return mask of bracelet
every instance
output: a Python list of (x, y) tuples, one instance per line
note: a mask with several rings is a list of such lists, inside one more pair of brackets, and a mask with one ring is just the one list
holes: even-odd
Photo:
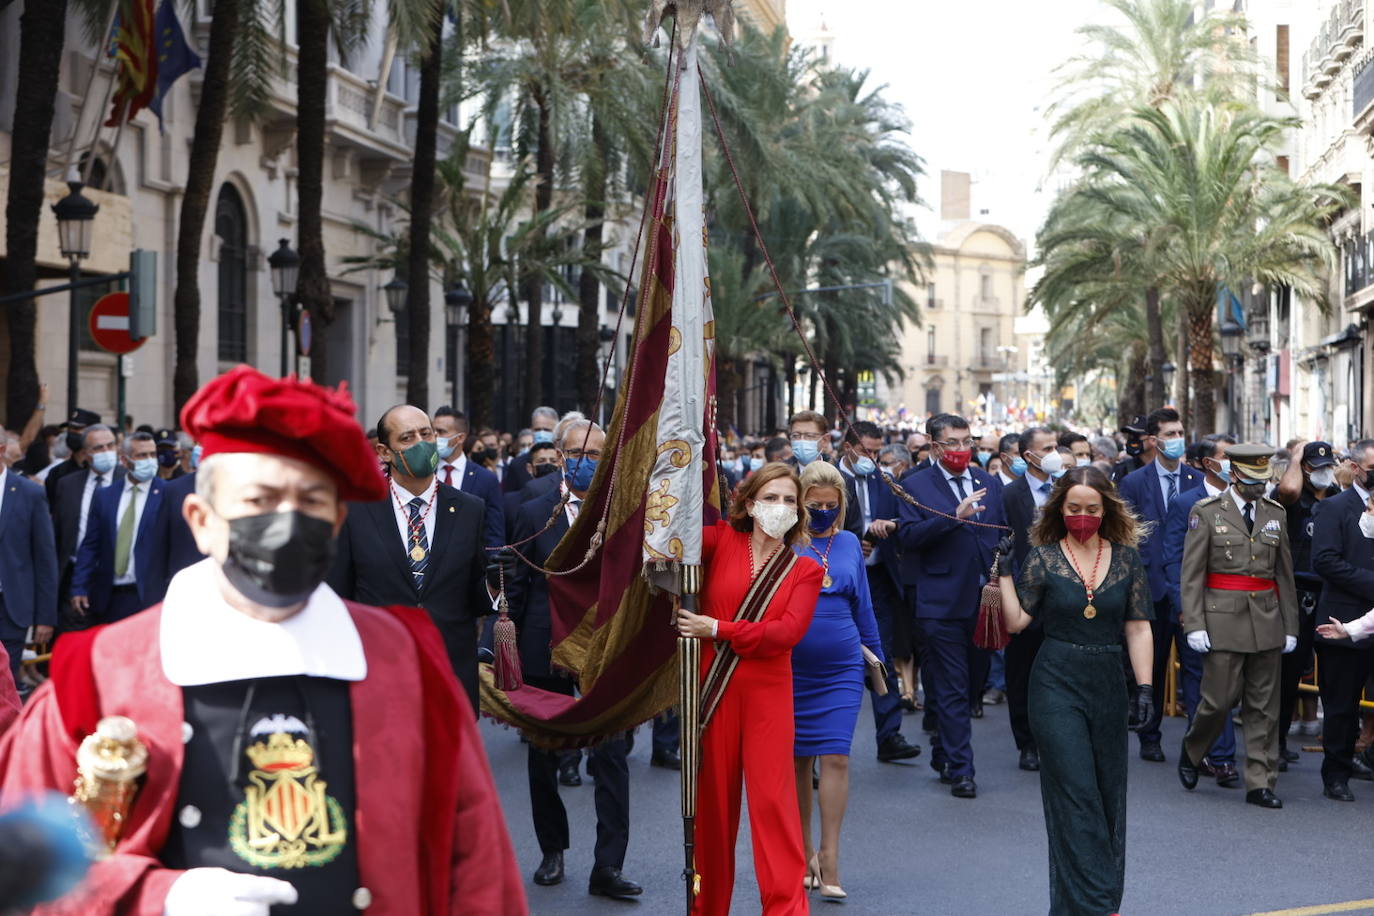
[(35, 411), (46, 411), (47, 405), (42, 403), (35, 405)]

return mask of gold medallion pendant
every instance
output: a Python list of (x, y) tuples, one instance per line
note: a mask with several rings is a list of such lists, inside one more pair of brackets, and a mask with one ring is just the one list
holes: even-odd
[(1095, 618), (1097, 614), (1097, 611), (1094, 605), (1089, 604), (1084, 608), (1083, 615), (1085, 618), (1090, 620)]
[(274, 730), (269, 733), (255, 725), (256, 740), (244, 751), (254, 767), (249, 774), (244, 800), (234, 809), (229, 828), (231, 849), (243, 860), (256, 867), (289, 869), (321, 866), (335, 859), (347, 844), (347, 821), (341, 805), (327, 793), (327, 785), (314, 766), (315, 751), (297, 728), (283, 727), (281, 722), (299, 725), (298, 720), (280, 716), (264, 721)]
[(416, 545), (410, 550), (409, 555), (413, 561), (418, 562), (424, 560), (427, 554), (426, 550), (422, 546)]
[(832, 577), (827, 574), (823, 576), (822, 585), (823, 583), (823, 588), (830, 588), (833, 583)]

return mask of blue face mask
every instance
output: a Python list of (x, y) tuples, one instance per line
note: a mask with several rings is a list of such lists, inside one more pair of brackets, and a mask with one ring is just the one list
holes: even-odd
[(1068, 469), (1061, 469), (1050, 474), (1052, 479), (1057, 480), (1063, 477), (1066, 473)]
[(203, 445), (197, 444), (192, 448), (191, 455), (191, 466), (193, 470), (198, 469), (203, 453)]
[(1011, 474), (1016, 477), (1020, 477), (1024, 475), (1027, 467), (1026, 461), (1018, 455), (1018, 456), (1012, 459), (1010, 466)]
[(819, 458), (819, 445), (815, 441), (799, 439), (792, 439), (791, 444), (794, 457), (800, 465), (804, 466)]
[(756, 472), (760, 470), (766, 463), (764, 458), (751, 456), (749, 459), (749, 470)]
[(554, 440), (552, 431), (544, 430), (533, 430), (533, 441), (535, 444), (548, 443), (553, 443)]
[(99, 475), (103, 475), (108, 474), (114, 470), (117, 460), (115, 453), (111, 451), (107, 451), (94, 454), (91, 460), (92, 469)]
[(143, 483), (152, 479), (157, 472), (158, 464), (156, 457), (150, 457), (134, 460), (129, 470), (130, 478), (139, 483)]
[(585, 457), (568, 461), (564, 470), (565, 479), (570, 489), (576, 492), (586, 492), (590, 487), (597, 468), (597, 460)]
[(455, 450), (454, 446), (450, 444), (452, 440), (446, 437), (437, 437), (435, 442), (439, 458), (446, 459), (450, 458)]
[(1218, 462), (1220, 466), (1215, 475), (1223, 482), (1229, 484), (1231, 481), (1231, 461), (1228, 459), (1222, 459)]
[(1158, 443), (1159, 452), (1171, 460), (1176, 460), (1182, 458), (1186, 451), (1187, 444), (1184, 438), (1180, 436), (1176, 438), (1162, 441)]
[(829, 530), (835, 523), (838, 516), (839, 508), (835, 507), (827, 509), (808, 508), (809, 522), (810, 531), (814, 534), (821, 534)]
[(986, 467), (991, 458), (993, 453), (989, 451), (978, 451), (976, 455), (979, 465)]
[(852, 469), (856, 475), (866, 477), (874, 473), (876, 466), (872, 459), (865, 456), (859, 458), (853, 462)]

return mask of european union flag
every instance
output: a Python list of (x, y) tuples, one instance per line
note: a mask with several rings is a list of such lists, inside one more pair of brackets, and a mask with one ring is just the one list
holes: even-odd
[(169, 89), (176, 80), (192, 69), (201, 67), (202, 61), (187, 43), (183, 31), (173, 7), (173, 0), (162, 0), (157, 10), (155, 20), (156, 48), (158, 68), (157, 89), (149, 107), (158, 117), (162, 129), (162, 101)]

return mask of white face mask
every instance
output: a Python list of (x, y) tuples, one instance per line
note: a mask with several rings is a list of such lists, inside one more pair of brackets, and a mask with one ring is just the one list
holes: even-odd
[(780, 503), (770, 504), (755, 501), (750, 513), (765, 534), (772, 538), (781, 538), (796, 524), (798, 517), (797, 508)]
[(1359, 521), (1359, 527), (1362, 534), (1365, 538), (1374, 539), (1374, 516), (1367, 512), (1361, 514)]
[(1334, 470), (1330, 467), (1325, 467), (1312, 471), (1310, 475), (1310, 480), (1314, 488), (1318, 490), (1324, 490), (1332, 486), (1335, 482), (1334, 475)]
[(1054, 475), (1064, 470), (1064, 458), (1059, 452), (1055, 451), (1039, 458), (1039, 467), (1041, 471), (1049, 475)]

